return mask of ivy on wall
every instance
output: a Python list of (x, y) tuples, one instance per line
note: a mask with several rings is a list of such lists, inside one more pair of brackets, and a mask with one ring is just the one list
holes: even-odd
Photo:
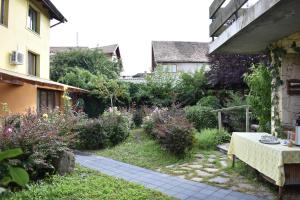
[[(272, 115), (273, 125), (272, 134), (276, 136), (282, 136), (283, 132), (283, 128), (281, 122), (279, 110), (279, 89), (283, 82), (281, 79), (280, 72), (282, 65), (282, 60), (283, 56), (287, 54), (287, 50), (283, 47), (281, 47), (274, 45), (270, 45), (268, 48), (268, 54), (270, 58), (271, 63), (270, 68), (271, 74), (273, 78), (271, 86), (272, 94)], [(297, 46), (295, 40), (290, 47), (295, 53), (300, 54), (300, 47)]]

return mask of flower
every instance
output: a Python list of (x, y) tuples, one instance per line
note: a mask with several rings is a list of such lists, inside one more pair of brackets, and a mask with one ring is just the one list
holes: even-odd
[(43, 119), (46, 119), (44, 120), (48, 119), (48, 113), (47, 115), (46, 113), (42, 115)]

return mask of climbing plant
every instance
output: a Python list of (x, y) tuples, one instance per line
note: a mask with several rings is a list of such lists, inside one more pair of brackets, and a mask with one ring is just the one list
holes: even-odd
[(285, 54), (286, 54), (286, 50), (282, 47), (281, 47), (274, 45), (270, 45), (268, 48), (271, 63), (270, 68), (271, 76), (273, 77), (271, 86), (272, 98), (271, 102), (272, 106), (272, 117), (273, 123), (272, 134), (280, 137), (283, 131), (283, 130), (280, 117), (279, 108), (279, 88), (283, 83), (280, 76), (280, 71), (282, 64), (282, 59)]

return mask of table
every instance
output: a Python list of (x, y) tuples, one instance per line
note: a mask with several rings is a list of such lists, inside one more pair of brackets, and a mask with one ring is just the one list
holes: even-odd
[(229, 156), (234, 159), (236, 157), (261, 173), (265, 176), (271, 179), (281, 189), (280, 194), (284, 185), (291, 185), (300, 184), (300, 147), (291, 147), (284, 146), (280, 144), (276, 145), (271, 145), (259, 143), (259, 139), (264, 135), (269, 135), (266, 133), (248, 133), (234, 132), (232, 136), (228, 151)]

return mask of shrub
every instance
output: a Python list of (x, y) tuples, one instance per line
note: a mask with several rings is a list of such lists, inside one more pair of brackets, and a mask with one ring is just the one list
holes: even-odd
[(109, 145), (115, 145), (125, 140), (129, 135), (131, 125), (131, 121), (130, 116), (126, 113), (122, 113), (115, 109), (113, 109), (113, 110), (109, 112), (105, 112), (102, 116), (103, 125), (105, 134), (107, 135), (111, 144)]
[(171, 109), (169, 110), (165, 108), (161, 109), (156, 108), (151, 114), (150, 116), (145, 117), (143, 127), (145, 132), (150, 135), (157, 139), (160, 144), (167, 150), (172, 153), (176, 155), (181, 155), (185, 154), (189, 150), (190, 150), (193, 145), (194, 136), (193, 131), (193, 127), (191, 123), (187, 120), (183, 111), (176, 109)]
[(210, 107), (214, 109), (218, 109), (221, 108), (220, 102), (218, 98), (215, 96), (207, 96), (202, 98), (198, 101), (197, 105), (199, 106), (206, 107)]
[(88, 120), (87, 123), (79, 125), (76, 130), (77, 134), (77, 147), (81, 149), (90, 149), (88, 150), (101, 149), (110, 146), (115, 145), (123, 141), (128, 137), (130, 129), (131, 124), (130, 117), (125, 113), (120, 112), (115, 109), (111, 109), (110, 111), (106, 112), (98, 119)]
[(260, 131), (269, 132), (271, 131), (271, 90), (272, 76), (270, 71), (267, 67), (262, 64), (258, 64), (260, 65), (254, 65), (251, 70), (252, 70), (252, 73), (248, 74), (246, 74), (245, 78), (245, 82), (246, 82), (250, 90), (249, 94), (247, 98), (247, 101), (251, 107), (252, 111), (254, 115), (258, 120), (259, 121)]
[(18, 159), (21, 164), (26, 170), (29, 174), (31, 179), (35, 180), (43, 178), (47, 175), (55, 173), (54, 163), (58, 159), (61, 152), (67, 150), (67, 139), (66, 139), (58, 135), (58, 127), (54, 124), (48, 122), (47, 119), (34, 113), (34, 112), (29, 111), (23, 115), (17, 115), (4, 117), (2, 121), (3, 123), (0, 127), (0, 149), (5, 150), (15, 148), (20, 148), (23, 150), (24, 154)]
[(134, 124), (136, 127), (140, 127), (143, 123), (143, 120), (144, 114), (143, 110), (139, 108), (140, 109), (136, 109), (133, 114), (132, 121), (133, 119)]
[(103, 148), (107, 146), (109, 141), (108, 136), (104, 131), (103, 122), (99, 119), (90, 119), (84, 124), (79, 125), (76, 130), (77, 136), (77, 148), (82, 149), (90, 150), (95, 149), (99, 149)]
[(197, 105), (198, 106), (187, 107), (186, 106), (185, 111), (187, 118), (190, 122), (194, 124), (195, 128), (200, 131), (201, 130), (205, 128), (215, 128), (217, 125), (217, 120), (216, 113), (214, 113), (212, 112), (213, 108), (208, 107), (204, 107)]
[[(246, 118), (245, 112), (245, 108), (241, 108), (243, 109), (237, 109), (224, 112), (225, 116), (228, 126), (232, 132), (233, 131), (240, 132), (245, 131), (245, 126), (246, 126), (245, 122)], [(228, 99), (226, 103), (226, 107), (231, 107), (238, 106), (247, 105), (247, 103), (245, 97), (241, 94), (237, 92), (236, 93), (232, 92), (229, 92), (228, 95)]]
[(231, 137), (229, 133), (224, 130), (220, 131), (216, 129), (205, 129), (198, 133), (196, 134), (196, 138), (198, 146), (201, 149), (209, 150), (212, 149), (216, 149), (217, 145), (220, 144), (224, 143), (229, 142)]
[(161, 144), (170, 152), (176, 155), (182, 155), (192, 148), (194, 139), (193, 128), (192, 126), (185, 117), (176, 116), (174, 117), (170, 117), (167, 121), (167, 122), (161, 124), (157, 124), (153, 131), (156, 136)]

